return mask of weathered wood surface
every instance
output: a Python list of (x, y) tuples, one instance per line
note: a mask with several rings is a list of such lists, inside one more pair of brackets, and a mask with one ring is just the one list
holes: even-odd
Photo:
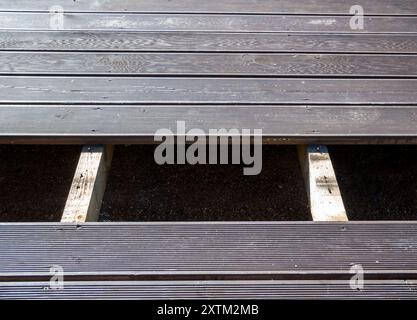
[(218, 128), (232, 129), (230, 128), (262, 129), (265, 142), (288, 143), (306, 143), (310, 141), (332, 143), (417, 143), (416, 127), (417, 119), (417, 107), (413, 106), (322, 106), (269, 106), (265, 105), (247, 106), (152, 106), (147, 105), (139, 106), (74, 106), (70, 105), (56, 106), (37, 105), (37, 106), (20, 106), (2, 105), (0, 109), (0, 143), (47, 143), (51, 141), (58, 143), (87, 143), (96, 144), (105, 142), (118, 143), (134, 143), (153, 142), (153, 136), (158, 129), (167, 128), (176, 133), (176, 118), (186, 122), (186, 129), (199, 128), (208, 133), (209, 129)]
[(322, 145), (300, 145), (298, 148), (300, 163), (303, 173), (313, 221), (321, 222), (328, 221), (348, 221), (348, 219), (334, 169), (332, 163), (327, 147)]
[(314, 54), (290, 54), (216, 53), (116, 53), (97, 53), (5, 52), (0, 52), (0, 74), (79, 75), (150, 75), (217, 76), (268, 76), (273, 77), (288, 76), (381, 77), (417, 77), (417, 55), (404, 55)]
[(66, 282), (63, 290), (48, 290), (50, 282), (10, 282), (0, 283), (0, 299), (61, 300), (98, 299), (102, 300), (125, 299), (143, 300), (190, 299), (205, 299), (209, 300), (226, 299), (248, 300), (261, 299), (303, 299), (316, 300), (320, 299), (341, 300), (379, 300), (383, 299), (394, 300), (402, 299), (411, 300), (417, 300), (417, 281), (411, 280), (366, 280), (366, 286), (361, 290), (352, 290), (348, 281), (344, 280), (325, 281), (321, 280), (303, 281), (285, 281), (270, 280), (266, 281), (122, 281), (100, 281)]
[[(187, 0), (181, 1), (159, 0), (118, 1), (84, 0), (77, 1), (27, 0), (16, 1), (0, 0), (0, 139), (1, 143), (142, 143), (150, 140), (157, 129), (175, 127), (176, 120), (184, 120), (194, 127), (206, 129), (235, 128), (262, 128), (264, 141), (280, 143), (415, 143), (417, 135), (416, 117), (417, 103), (417, 3), (413, 0), (361, 0), (365, 15), (363, 31), (350, 28), (352, 4), (345, 1), (235, 0), (217, 1)], [(51, 19), (62, 9), (63, 24), (57, 29), (51, 25)]]
[(292, 33), (283, 34), (253, 33), (169, 32), (126, 32), (114, 31), (110, 32), (98, 31), (87, 32), (83, 31), (0, 31), (0, 50), (56, 51), (128, 51), (137, 52), (142, 51), (151, 52), (232, 52), (307, 53), (311, 52), (320, 53), (388, 53), (395, 54), (400, 53), (417, 54), (417, 36), (410, 34), (399, 34), (393, 35), (381, 34), (377, 35), (361, 34), (311, 34), (311, 35)]
[[(296, 14), (342, 14), (349, 15), (349, 9), (354, 3), (350, 1), (318, 0), (320, 1), (302, 0), (295, 1), (293, 0), (256, 0), (252, 1), (242, 0), (211, 1), (201, 0), (134, 0), (121, 0), (117, 1), (101, 0), (79, 0), (75, 1), (57, 0), (22, 0), (16, 1), (0, 0), (0, 11), (44, 11), (48, 12), (52, 6), (58, 5), (63, 7), (65, 11), (72, 12), (154, 12), (158, 13), (162, 12), (176, 13), (174, 12), (189, 13), (252, 13), (283, 14), (287, 13)], [(364, 8), (367, 15), (417, 15), (417, 3), (413, 0), (361, 0), (360, 3)]]
[[(350, 25), (351, 16), (307, 15), (243, 15), (235, 14), (231, 15), (225, 14), (221, 15), (193, 14), (149, 14), (81, 13), (64, 13), (63, 30), (104, 30), (143, 31), (162, 32), (166, 31), (211, 32), (261, 32), (265, 33), (292, 32), (315, 33), (319, 32), (332, 33), (393, 33), (417, 33), (417, 17), (369, 16), (364, 17), (365, 30), (351, 30)], [(51, 13), (28, 13), (0, 12), (0, 29), (35, 30), (50, 30), (50, 23)]]
[(417, 222), (373, 222), (340, 223), (286, 222), (222, 222), (214, 223), (202, 222), (188, 223), (156, 222), (152, 223), (110, 223), (62, 224), (58, 223), (0, 224), (0, 282), (11, 281), (16, 277), (42, 281), (50, 280), (49, 267), (54, 264), (64, 267), (66, 281), (99, 280), (185, 280), (190, 279), (205, 280), (247, 280), (251, 279), (264, 280), (309, 280), (352, 279), (351, 268), (353, 264), (361, 264), (366, 280), (396, 279), (401, 280), (417, 280)]
[[(415, 246), (417, 234), (417, 224), (413, 222), (338, 223), (286, 222), (175, 223), (158, 222), (154, 223), (108, 223), (66, 224), (52, 223), (0, 224), (0, 299), (106, 299), (111, 298), (140, 299), (194, 298), (205, 299), (238, 298), (250, 299), (261, 298), (380, 299), (417, 298), (417, 250)], [(59, 265), (64, 270), (63, 289), (51, 290), (51, 265)], [(351, 279), (355, 274), (353, 265), (361, 265), (365, 282), (362, 287), (352, 287)]]
[(83, 147), (66, 203), (62, 217), (60, 222), (67, 223), (77, 223), (98, 221), (100, 209), (106, 186), (107, 178), (111, 164), (113, 152), (113, 146), (109, 145), (92, 145)]
[(49, 77), (5, 76), (0, 78), (0, 103), (5, 104), (17, 103), (34, 104), (48, 103), (53, 104), (176, 104), (343, 104), (347, 105), (358, 104), (376, 104), (381, 105), (406, 104), (415, 104), (417, 100), (417, 79), (306, 79), (299, 79), (283, 78), (279, 79), (263, 78), (218, 78), (150, 77), (75, 77), (70, 76), (62, 77)]

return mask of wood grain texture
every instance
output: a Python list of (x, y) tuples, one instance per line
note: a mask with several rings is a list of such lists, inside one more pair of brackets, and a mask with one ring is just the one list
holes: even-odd
[[(131, 31), (155, 31), (164, 32), (168, 31), (185, 32), (263, 32), (272, 33), (276, 32), (331, 33), (417, 33), (417, 17), (370, 16), (364, 18), (364, 30), (351, 30), (350, 25), (351, 16), (283, 15), (242, 15), (236, 14), (230, 15), (162, 14), (119, 14), (64, 13), (63, 18), (63, 30), (108, 30)], [(50, 21), (52, 17), (50, 13), (30, 13), (0, 12), (0, 29), (37, 30), (51, 30)]]
[(297, 54), (231, 54), (214, 53), (210, 54), (192, 53), (175, 54), (171, 53), (67, 53), (47, 52), (0, 52), (0, 74), (79, 75), (146, 75), (217, 76), (318, 76), (392, 77), (417, 77), (417, 55), (395, 55)]
[[(217, 1), (195, 0), (121, 0), (117, 1), (105, 0), (79, 0), (75, 1), (57, 0), (22, 0), (16, 1), (0, 0), (0, 11), (44, 11), (48, 12), (50, 7), (54, 5), (59, 5), (63, 7), (65, 11), (72, 12), (159, 12), (210, 13), (262, 13), (275, 14), (280, 13), (303, 14), (344, 14), (349, 15), (349, 9), (354, 4), (349, 1), (319, 0), (314, 1), (308, 0), (300, 0), (296, 1), (290, 0), (255, 0), (251, 1), (243, 0), (231, 0)], [(387, 0), (361, 0), (360, 4), (364, 7), (366, 14), (407, 15), (417, 15), (417, 3), (413, 0), (403, 0), (399, 1)]]
[(417, 100), (417, 80), (409, 79), (382, 80), (366, 79), (292, 79), (282, 78), (278, 79), (264, 78), (226, 78), (216, 79), (212, 78), (156, 77), (139, 78), (135, 77), (53, 77), (5, 76), (0, 78), (0, 103), (6, 104), (13, 103), (40, 104), (44, 103), (81, 104), (183, 104), (342, 104), (350, 105), (355, 104), (415, 104)]
[(115, 143), (136, 143), (153, 142), (156, 131), (164, 127), (176, 133), (176, 120), (185, 121), (187, 130), (198, 127), (208, 133), (209, 129), (233, 128), (242, 129), (263, 129), (264, 141), (271, 143), (405, 143), (417, 142), (417, 106), (395, 106), (389, 107), (365, 106), (253, 106), (101, 106), (0, 106), (0, 143), (75, 143), (80, 144), (89, 143), (98, 144)]
[(299, 145), (298, 150), (299, 158), (306, 186), (313, 221), (321, 222), (326, 221), (348, 221), (348, 219), (341, 194), (338, 184), (337, 179), (327, 147), (322, 145)]
[[(264, 138), (283, 142), (306, 141), (313, 144), (326, 140), (352, 142), (414, 142), (416, 138), (417, 74), (417, 3), (413, 0), (364, 0), (360, 3), (366, 11), (365, 30), (357, 32), (349, 29), (351, 2), (327, 0), (278, 0), (227, 0), (222, 2), (197, 0), (122, 0), (117, 2), (104, 0), (55, 1), (49, 0), (0, 1), (0, 140), (9, 143), (35, 142), (42, 143), (60, 142), (101, 143), (149, 140), (157, 129), (174, 126), (176, 120), (188, 120), (194, 127), (264, 128)], [(49, 8), (54, 5), (64, 6), (64, 30), (49, 30)]]
[(288, 52), (295, 53), (299, 52), (338, 53), (350, 52), (355, 53), (417, 53), (417, 35), (391, 35), (381, 34), (377, 35), (361, 34), (350, 35), (314, 34), (266, 34), (242, 33), (156, 32), (140, 32), (92, 31), (88, 32), (76, 31), (4, 31), (0, 32), (0, 50), (65, 51), (149, 51), (164, 52), (168, 51), (179, 52)]
[(76, 223), (98, 221), (99, 214), (103, 197), (106, 187), (107, 178), (111, 165), (113, 150), (113, 146), (109, 145), (91, 145), (83, 147), (66, 203), (61, 221), (63, 223)]

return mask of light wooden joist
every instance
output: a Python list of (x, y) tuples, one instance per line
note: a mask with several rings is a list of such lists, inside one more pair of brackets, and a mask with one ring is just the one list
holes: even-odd
[(84, 146), (82, 150), (76, 171), (73, 180), (69, 194), (61, 221), (65, 223), (77, 223), (91, 221), (97, 221), (99, 214), (102, 200), (105, 190), (108, 172), (109, 172), (113, 153), (113, 146), (109, 145), (98, 145), (96, 146)]
[(302, 145), (298, 147), (299, 158), (306, 184), (306, 187), (309, 200), (312, 217), (314, 221), (348, 221), (348, 219), (341, 194), (338, 184), (336, 176), (328, 150), (326, 146), (308, 145)]

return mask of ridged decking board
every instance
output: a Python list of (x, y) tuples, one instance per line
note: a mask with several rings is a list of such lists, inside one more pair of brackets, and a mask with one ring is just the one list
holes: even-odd
[(398, 299), (417, 300), (417, 282), (397, 280), (391, 281), (375, 281), (369, 280), (363, 290), (352, 290), (347, 281), (330, 281), (326, 282), (320, 281), (158, 281), (88, 282), (66, 282), (63, 290), (49, 290), (49, 282), (28, 282), (0, 283), (0, 299), (63, 299), (67, 300), (76, 299), (137, 299), (142, 300), (155, 299), (159, 300), (176, 299), (208, 299), (212, 300), (221, 299), (313, 299), (373, 300), (386, 299), (394, 300)]
[(251, 279), (266, 280), (279, 279), (318, 280), (345, 280), (351, 278), (350, 269), (355, 264), (362, 265), (366, 278), (375, 280), (394, 279), (417, 279), (417, 223), (313, 223), (309, 222), (291, 223), (241, 223), (168, 223), (99, 223), (72, 225), (60, 224), (0, 224), (0, 280), (4, 281), (27, 278), (31, 280), (49, 278), (49, 268), (54, 264), (63, 266), (67, 280), (85, 280), (150, 279), (181, 280), (194, 279), (201, 280), (230, 279), (239, 280)]
[[(417, 222), (389, 223), (250, 223), (201, 223), (118, 223), (69, 225), (57, 224), (0, 224), (0, 298), (50, 299), (111, 298), (160, 299), (221, 298), (262, 299), (270, 298), (337, 299), (417, 299)], [(50, 269), (54, 264), (64, 268), (64, 290), (53, 290), (49, 289)], [(360, 264), (364, 272), (364, 287), (359, 289), (351, 288), (350, 281), (353, 275), (350, 268)]]
[[(189, 126), (205, 129), (263, 129), (264, 142), (280, 143), (417, 143), (417, 83), (417, 3), (413, 0), (364, 0), (359, 3), (364, 9), (364, 30), (351, 29), (351, 2), (327, 0), (312, 1), (272, 0), (256, 0), (210, 1), (196, 0), (174, 1), (167, 0), (109, 1), (87, 0), (74, 1), (30, 0), (16, 1), (0, 0), (0, 143), (145, 143), (153, 140), (154, 133), (160, 128), (175, 128), (176, 121), (185, 120)], [(62, 19), (63, 24), (56, 26), (56, 19)]]

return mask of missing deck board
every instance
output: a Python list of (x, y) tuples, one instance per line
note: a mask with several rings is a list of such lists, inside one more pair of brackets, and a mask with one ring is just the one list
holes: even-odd
[(259, 176), (243, 176), (241, 165), (173, 165), (159, 166), (154, 162), (153, 155), (154, 146), (136, 146), (134, 147), (120, 147), (116, 148), (102, 208), (101, 220), (122, 221), (192, 221), (271, 220), (311, 220), (302, 174), (299, 166), (296, 148), (291, 146), (264, 146), (263, 159), (263, 170)]
[(352, 146), (348, 147), (338, 146), (328, 146), (333, 161), (333, 165), (338, 179), (340, 189), (342, 193), (349, 220), (417, 220), (417, 146)]
[(56, 222), (60, 220), (76, 166), (81, 148), (80, 146), (20, 146), (0, 145), (0, 222)]
[[(296, 148), (289, 146), (264, 146), (264, 166), (262, 174), (257, 177), (243, 177), (240, 166), (174, 166), (164, 167), (156, 166), (153, 161), (153, 146), (122, 147), (117, 146), (101, 217), (103, 221), (197, 220), (311, 220), (303, 179), (298, 164)], [(349, 220), (416, 220), (417, 214), (417, 146), (328, 146), (347, 212)], [(60, 221), (82, 146), (16, 146), (2, 145), (0, 149), (0, 222)]]

